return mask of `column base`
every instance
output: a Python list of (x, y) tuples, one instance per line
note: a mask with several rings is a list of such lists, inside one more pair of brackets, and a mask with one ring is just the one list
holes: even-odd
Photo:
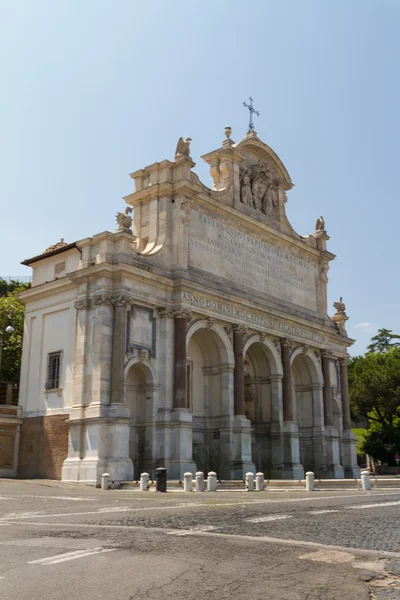
[(340, 462), (339, 437), (336, 429), (329, 426), (325, 428), (324, 435), (324, 439), (326, 463), (326, 478), (335, 479), (339, 479), (344, 478), (344, 470)]
[(361, 477), (360, 469), (357, 463), (356, 442), (356, 436), (351, 430), (347, 430), (343, 431), (342, 438), (342, 452), (344, 472), (344, 477), (351, 479), (357, 479)]
[(299, 433), (297, 425), (292, 422), (284, 422), (282, 430), (283, 452), (283, 462), (281, 476), (282, 479), (304, 479), (304, 469), (300, 461), (299, 438)]
[(243, 480), (247, 472), (251, 472), (255, 473), (256, 469), (252, 459), (251, 432), (251, 422), (243, 415), (235, 415), (233, 419), (233, 429), (232, 458), (230, 467), (231, 473), (231, 478), (234, 480)]

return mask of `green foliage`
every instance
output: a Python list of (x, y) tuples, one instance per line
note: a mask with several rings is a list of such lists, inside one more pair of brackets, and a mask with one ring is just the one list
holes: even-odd
[(393, 334), (391, 330), (381, 329), (376, 336), (372, 339), (366, 355), (352, 358), (349, 363), (349, 384), (352, 413), (367, 418), (370, 424), (370, 428), (361, 447), (362, 451), (383, 462), (395, 465), (394, 455), (400, 448), (400, 343), (396, 341), (400, 336)]
[[(22, 286), (16, 286), (15, 291), (7, 293), (7, 296), (0, 297), (0, 327), (3, 334), (2, 355), (0, 376), (0, 380), (19, 382), (22, 348), (24, 321), (24, 305), (16, 298), (15, 294), (28, 286), (22, 283)], [(14, 332), (10, 334), (4, 331), (10, 320), (10, 316), (14, 328)]]
[(356, 438), (357, 448), (356, 446), (357, 454), (360, 455), (364, 454), (364, 448), (365, 439), (368, 434), (368, 430), (363, 428), (353, 428), (352, 431), (355, 434)]
[(400, 335), (395, 334), (390, 330), (382, 328), (378, 331), (377, 335), (371, 338), (371, 343), (368, 347), (368, 352), (377, 352), (382, 353), (387, 351), (391, 348), (400, 346), (400, 341), (393, 341), (396, 340), (400, 340)]
[(15, 293), (31, 287), (31, 282), (23, 282), (16, 280), (12, 280), (8, 282), (0, 277), (0, 297), (6, 297), (10, 293)]

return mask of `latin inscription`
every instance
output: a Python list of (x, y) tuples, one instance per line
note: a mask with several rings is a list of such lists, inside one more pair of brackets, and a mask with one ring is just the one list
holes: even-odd
[(221, 277), (228, 280), (288, 301), (308, 309), (316, 310), (316, 269), (312, 264), (282, 250), (250, 236), (197, 211), (193, 211), (190, 228), (190, 247), (189, 264), (194, 267)]
[(222, 301), (216, 301), (186, 292), (182, 293), (182, 300), (190, 304), (192, 308), (197, 307), (210, 310), (231, 318), (245, 321), (254, 326), (259, 326), (276, 332), (286, 336), (286, 335), (298, 337), (311, 341), (325, 343), (329, 340), (325, 336), (298, 326), (288, 324), (268, 316), (245, 309), (239, 308)]

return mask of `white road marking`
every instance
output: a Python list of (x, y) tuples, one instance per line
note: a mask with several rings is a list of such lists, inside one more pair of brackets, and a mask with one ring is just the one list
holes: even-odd
[(55, 556), (47, 557), (41, 559), (37, 559), (32, 561), (28, 561), (28, 564), (32, 564), (51, 565), (69, 561), (89, 556), (97, 555), (103, 553), (112, 551), (115, 549), (109, 548), (110, 549), (99, 547), (96, 548), (74, 551), (56, 555)]
[(358, 510), (370, 508), (375, 508), (379, 507), (392, 506), (400, 505), (400, 501), (395, 501), (391, 502), (380, 503), (368, 504), (357, 505), (347, 506), (343, 508)]
[(167, 534), (170, 535), (174, 535), (179, 537), (182, 536), (191, 535), (196, 533), (200, 531), (200, 532), (204, 532), (211, 531), (215, 529), (215, 526), (210, 525), (207, 525), (203, 526), (197, 526), (191, 529), (187, 530), (176, 530), (168, 531)]
[[(118, 507), (118, 511), (115, 511), (115, 507), (104, 508), (91, 511), (46, 514), (32, 513), (9, 513), (0, 518), (0, 523), (18, 519), (18, 520), (25, 519), (50, 518), (68, 516), (76, 516), (102, 514), (116, 512), (134, 512), (173, 510), (191, 508), (188, 504), (183, 504), (179, 506), (175, 505), (163, 506), (153, 506), (137, 508), (130, 507), (122, 508)], [(245, 502), (239, 502), (243, 505), (268, 504), (285, 503), (308, 502), (332, 499), (355, 498), (360, 495), (356, 493), (351, 495), (341, 496), (321, 496), (298, 498), (288, 498), (276, 500), (267, 499), (253, 500)], [(216, 507), (227, 506), (236, 507), (239, 503), (232, 501), (211, 504), (199, 502), (195, 503), (195, 507)], [(400, 492), (383, 492), (379, 493), (367, 494), (366, 497), (389, 496), (394, 495), (399, 496)]]
[[(78, 497), (61, 496), (57, 496), (47, 495), (48, 496), (40, 495), (31, 495), (23, 494), (23, 498), (31, 498), (46, 499), (65, 500), (78, 501), (89, 502), (87, 501), (94, 502), (98, 502), (99, 500), (98, 498)], [(0, 496), (0, 500), (6, 500), (21, 499), (21, 496), (15, 496), (9, 495), (11, 496)]]
[(339, 510), (335, 509), (324, 509), (320, 510), (317, 510), (309, 511), (309, 514), (313, 515), (329, 513), (335, 513), (340, 512)]
[(286, 515), (272, 515), (268, 516), (262, 517), (248, 519), (245, 521), (252, 523), (260, 523), (278, 520), (288, 519), (289, 518), (293, 518), (292, 516)]

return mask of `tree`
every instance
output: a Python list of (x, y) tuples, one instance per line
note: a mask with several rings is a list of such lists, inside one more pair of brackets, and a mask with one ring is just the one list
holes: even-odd
[(395, 334), (390, 330), (382, 328), (383, 329), (379, 329), (377, 335), (371, 338), (371, 342), (368, 348), (368, 352), (378, 352), (382, 353), (394, 347), (400, 347), (400, 341), (392, 341), (395, 340), (400, 340), (400, 335)]
[(366, 355), (352, 358), (349, 364), (349, 383), (351, 404), (353, 412), (368, 419), (370, 427), (364, 443), (364, 451), (376, 459), (394, 464), (394, 455), (400, 447), (400, 349), (394, 340), (400, 338), (389, 330), (380, 330), (377, 335), (371, 341), (371, 347), (375, 344), (379, 351), (369, 350)]
[[(1, 363), (0, 380), (12, 381), (18, 384), (20, 374), (24, 321), (24, 305), (16, 297), (17, 292), (21, 291), (30, 287), (30, 283), (24, 283), (15, 281), (11, 281), (9, 284), (3, 280), (0, 280), (0, 327), (3, 332), (2, 358)], [(9, 334), (4, 331), (8, 324), (12, 314), (12, 325), (14, 329), (13, 333)], [(7, 289), (7, 294), (4, 293), (4, 289)], [(4, 284), (10, 288), (10, 289), (5, 288)]]
[(0, 278), (0, 297), (6, 297), (10, 293), (21, 291), (27, 289), (31, 287), (31, 282), (23, 282), (16, 280), (11, 280), (8, 282), (2, 278)]

